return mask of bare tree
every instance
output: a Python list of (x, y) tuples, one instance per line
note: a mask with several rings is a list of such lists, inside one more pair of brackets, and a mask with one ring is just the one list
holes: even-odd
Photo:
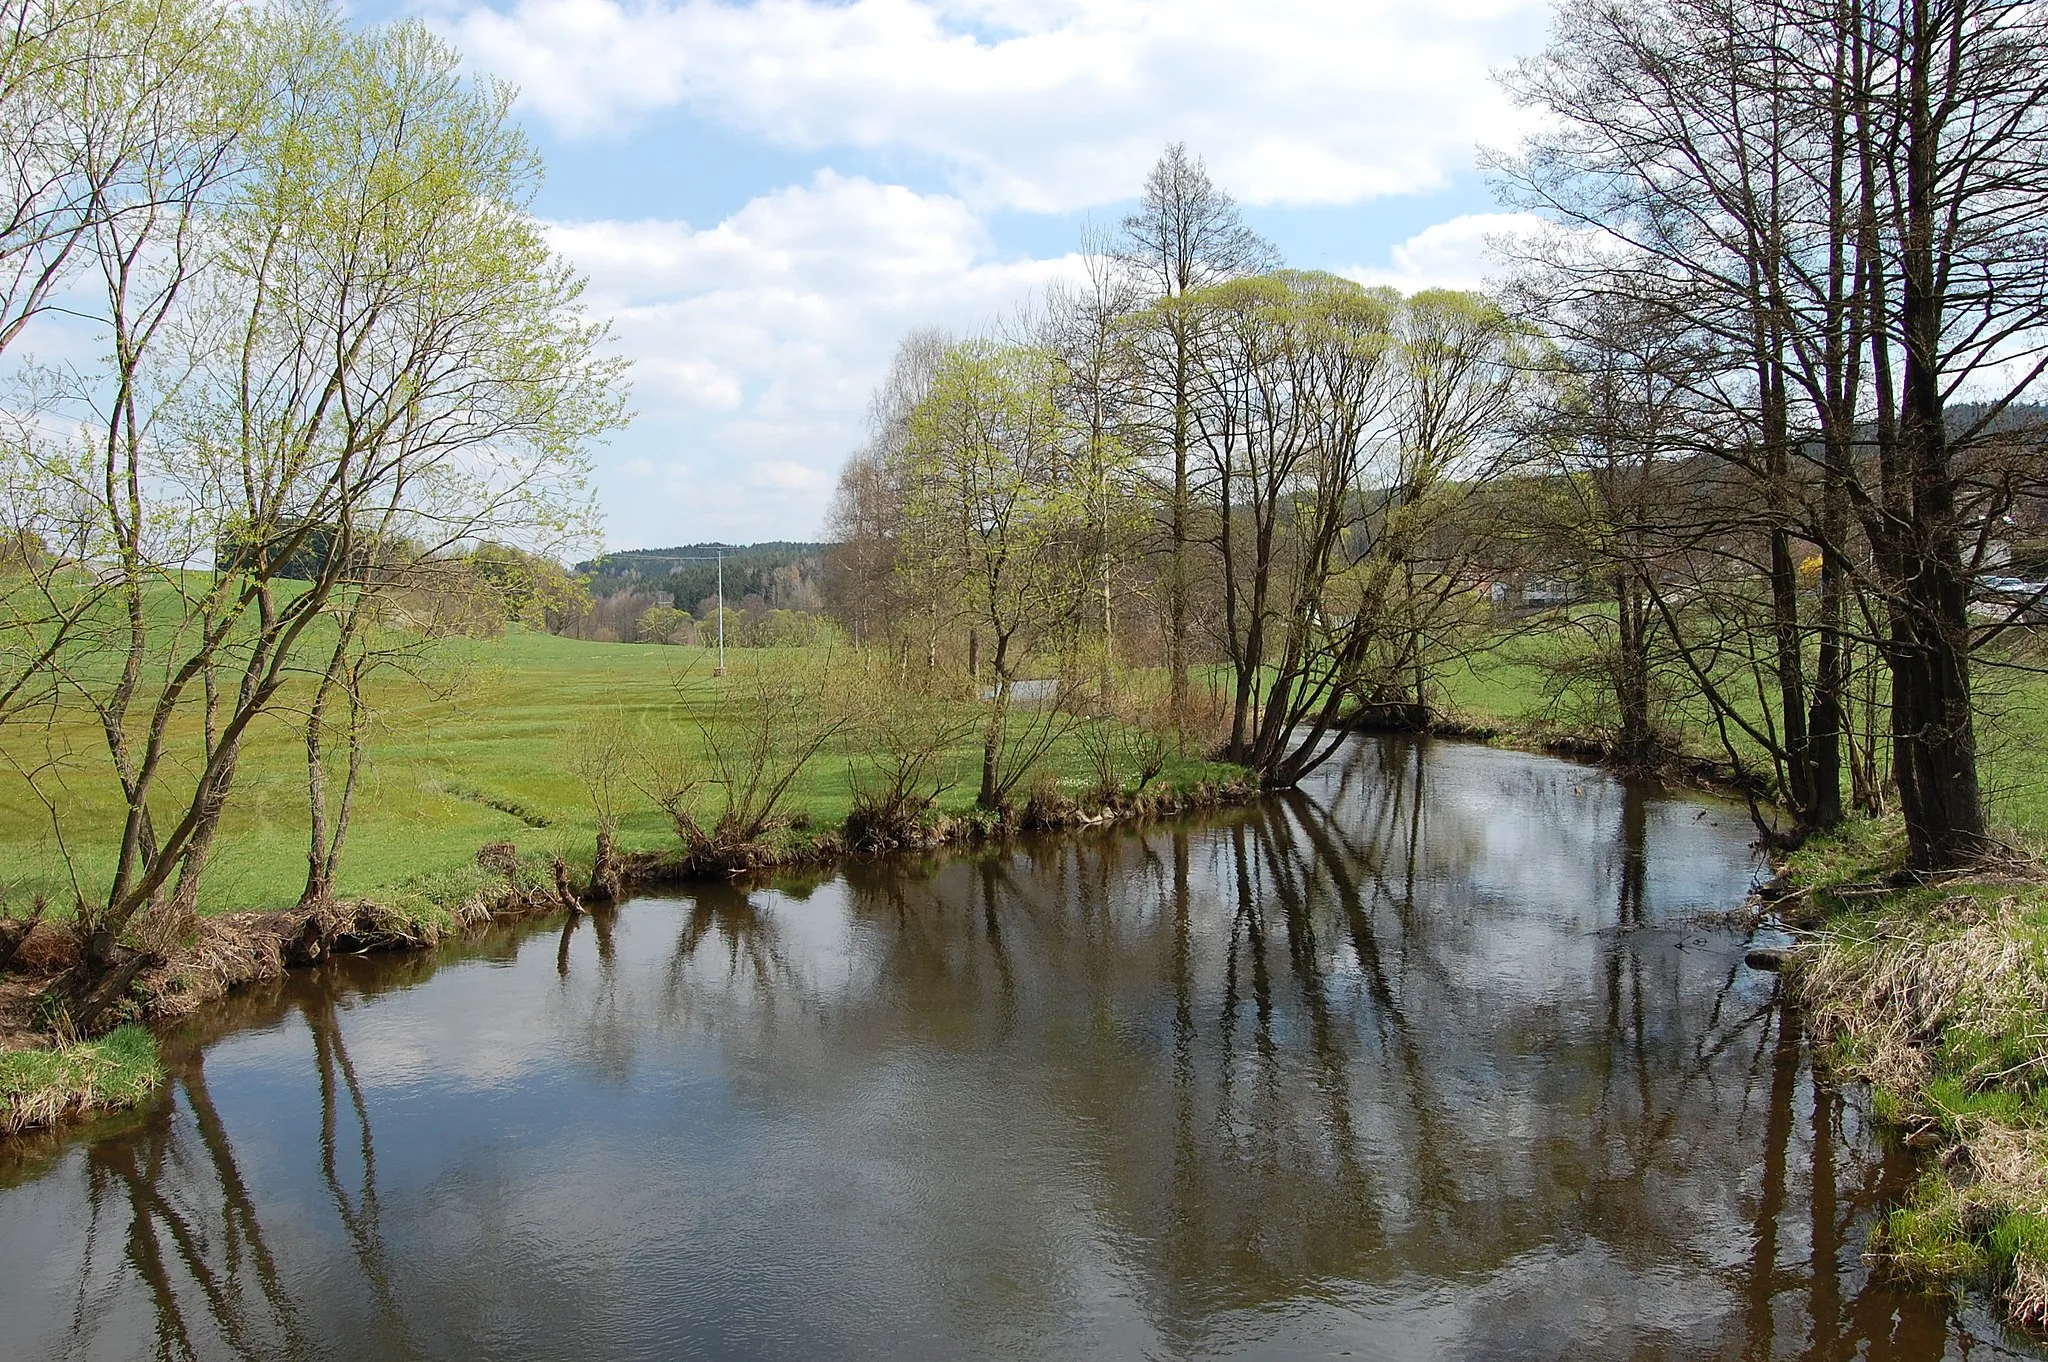
[(959, 781), (955, 748), (972, 739), (978, 726), (973, 713), (949, 699), (906, 688), (871, 669), (862, 680), (848, 730), (855, 755), (848, 764), (852, 804), (845, 826), (847, 840), (857, 851), (870, 852), (915, 845), (923, 834), (925, 821), (939, 798)]
[(1152, 304), (1135, 330), (1135, 340), (1144, 362), (1144, 396), (1153, 430), (1153, 446), (1165, 466), (1164, 510), (1167, 556), (1163, 585), (1170, 692), (1176, 711), (1185, 707), (1188, 690), (1189, 586), (1192, 500), (1189, 463), (1193, 428), (1192, 402), (1196, 384), (1197, 316), (1189, 307), (1190, 294), (1232, 278), (1258, 273), (1278, 264), (1272, 246), (1245, 226), (1231, 197), (1213, 184), (1201, 160), (1190, 155), (1184, 143), (1168, 145), (1146, 178), (1139, 210), (1124, 219), (1120, 255), (1141, 283)]
[[(648, 792), (668, 816), (692, 858), (728, 869), (744, 868), (765, 836), (787, 824), (784, 806), (797, 779), (852, 719), (849, 708), (835, 696), (829, 664), (816, 670), (753, 665), (713, 691), (711, 712), (693, 715), (694, 745), (674, 730), (656, 741), (647, 756)], [(683, 672), (675, 678), (678, 700), (685, 705), (694, 703)], [(703, 803), (706, 792), (716, 795), (713, 806)]]
[(596, 823), (596, 842), (588, 896), (603, 901), (615, 901), (621, 893), (621, 866), (616, 840), (638, 742), (619, 710), (613, 709), (596, 714), (577, 726), (569, 741), (568, 763), (585, 789)]
[[(1914, 866), (1932, 869), (1973, 856), (1986, 837), (1977, 777), (1969, 593), (1990, 522), (2015, 487), (2011, 479), (1981, 479), (2001, 415), (2039, 383), (2048, 310), (2048, 261), (2039, 224), (2048, 195), (2048, 44), (2038, 9), (2008, 0), (1909, 0), (1816, 7), (1785, 0), (1674, 0), (1625, 12), (1575, 1), (1562, 7), (1553, 47), (1514, 76), (1517, 93), (1553, 114), (1551, 128), (1505, 166), (1514, 194), (1606, 243), (1578, 255), (1581, 281), (1594, 291), (1620, 280), (1638, 297), (1661, 297), (1670, 326), (1710, 339), (1721, 354), (1700, 372), (1695, 391), (1722, 413), (1718, 432), (1698, 444), (1750, 480), (1751, 525), (1762, 535), (1773, 629), (1774, 724), (1798, 828), (1824, 826), (1838, 816), (1851, 584), (1875, 605), (1862, 631), (1890, 666), (1893, 761)], [(1811, 614), (1801, 604), (1800, 541), (1821, 563)]]
[(1678, 670), (1658, 606), (1683, 568), (1662, 532), (1685, 472), (1682, 463), (1669, 457), (1676, 427), (1690, 426), (1686, 392), (1700, 365), (1685, 335), (1675, 335), (1616, 292), (1584, 301), (1571, 288), (1548, 294), (1543, 275), (1521, 279), (1515, 304), (1557, 343), (1543, 352), (1541, 382), (1532, 383), (1519, 434), (1536, 453), (1516, 517), (1533, 539), (1540, 571), (1585, 580), (1614, 610), (1559, 611), (1542, 622), (1543, 631), (1567, 641), (1550, 662), (1556, 699), (1562, 703), (1589, 678), (1606, 702), (1607, 714), (1590, 726), (1606, 728), (1609, 753), (1626, 767), (1653, 767), (1679, 744), (1672, 723)]

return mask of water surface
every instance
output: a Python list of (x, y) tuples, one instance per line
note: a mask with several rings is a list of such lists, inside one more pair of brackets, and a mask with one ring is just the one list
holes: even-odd
[(1577, 765), (1478, 747), (1368, 740), (1296, 796), (1184, 824), (1039, 840), (991, 854), (860, 865), (826, 878), (637, 900), (593, 919), (496, 932), (437, 959), (353, 959), (253, 992), (170, 1038), (171, 1090), (149, 1111), (94, 1131), (0, 1146), (0, 1354), (7, 1357), (604, 1358), (995, 1357), (1918, 1358), (2000, 1356), (2022, 1342), (1873, 1277), (1861, 1256), (1869, 1220), (1911, 1171), (1867, 1131), (1856, 1104), (1814, 1079), (1798, 1023), (1729, 923), (1755, 873), (1739, 809), (1624, 784)]

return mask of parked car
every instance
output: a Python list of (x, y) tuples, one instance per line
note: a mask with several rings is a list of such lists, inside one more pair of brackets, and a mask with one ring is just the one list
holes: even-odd
[(2016, 577), (1999, 575), (1981, 577), (1969, 610), (1973, 617), (1989, 620), (2005, 620), (2017, 618), (2018, 622), (2030, 625), (2048, 625), (2048, 582), (2032, 582)]

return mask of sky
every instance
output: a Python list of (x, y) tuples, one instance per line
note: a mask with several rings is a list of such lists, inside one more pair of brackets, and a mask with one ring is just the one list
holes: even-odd
[(364, 20), (416, 13), (457, 46), (471, 71), (518, 87), (518, 115), (547, 162), (548, 180), (534, 205), (558, 249), (588, 276), (591, 309), (612, 319), (617, 350), (632, 361), (634, 421), (595, 453), (607, 549), (819, 537), (841, 463), (864, 440), (868, 397), (904, 332), (931, 324), (970, 334), (1013, 314), (1049, 281), (1073, 272), (1083, 230), (1115, 231), (1164, 146), (1181, 140), (1293, 267), (1333, 270), (1374, 284), (1478, 286), (1487, 277), (1486, 239), (1515, 226), (1476, 167), (1480, 147), (1512, 147), (1524, 120), (1491, 74), (1543, 43), (1548, 0), (1156, 0), (495, 0), (396, 0), (400, 8), (361, 8)]

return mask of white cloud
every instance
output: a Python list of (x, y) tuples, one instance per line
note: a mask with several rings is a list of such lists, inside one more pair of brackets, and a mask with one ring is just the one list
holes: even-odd
[(1501, 262), (1492, 251), (1490, 244), (1501, 239), (1546, 230), (1547, 224), (1534, 215), (1525, 213), (1485, 213), (1463, 215), (1427, 228), (1390, 248), (1388, 265), (1358, 265), (1340, 272), (1370, 286), (1390, 285), (1406, 293), (1433, 287), (1480, 289), (1501, 270)]
[[(824, 171), (810, 182), (760, 195), (724, 221), (701, 229), (673, 220), (555, 223), (548, 230), (555, 245), (589, 276), (592, 306), (613, 317), (620, 352), (633, 357), (637, 423), (613, 446), (607, 541), (616, 546), (666, 544), (717, 536), (731, 539), (806, 538), (819, 532), (838, 468), (863, 438), (867, 401), (900, 337), (916, 326), (939, 325), (967, 334), (981, 329), (1023, 304), (1049, 280), (1078, 275), (1077, 259), (999, 259), (977, 214), (963, 201)], [(1393, 247), (1384, 263), (1347, 269), (1349, 277), (1410, 291), (1431, 286), (1480, 287), (1493, 270), (1487, 240), (1534, 229), (1539, 221), (1525, 214), (1470, 214), (1430, 227)]]
[(613, 318), (619, 351), (634, 358), (636, 425), (613, 444), (619, 472), (640, 477), (630, 489), (610, 483), (608, 540), (616, 546), (670, 543), (716, 534), (731, 538), (802, 538), (817, 533), (840, 463), (861, 440), (867, 400), (900, 337), (914, 327), (936, 324), (969, 333), (1022, 303), (1049, 279), (1076, 272), (1073, 258), (998, 260), (979, 219), (962, 201), (827, 172), (810, 182), (761, 195), (721, 223), (700, 229), (672, 220), (555, 223), (548, 228), (555, 246), (589, 276), (592, 309)]
[(825, 470), (796, 463), (776, 460), (768, 460), (755, 464), (753, 471), (753, 479), (756, 485), (772, 488), (816, 490), (830, 487), (832, 480), (830, 474)]
[(1469, 165), (1475, 143), (1511, 143), (1522, 118), (1486, 75), (1525, 42), (1544, 0), (1313, 0), (1253, 6), (1237, 0), (849, 0), (755, 0), (513, 0), (509, 9), (451, 0), (442, 24), (476, 66), (518, 83), (530, 110), (571, 136), (621, 131), (649, 111), (678, 106), (779, 145), (812, 150), (846, 147), (934, 157), (969, 202), (1039, 211), (1065, 210), (1130, 197), (1163, 142), (1181, 138), (1207, 158), (1218, 180), (1251, 204), (1344, 204), (1383, 194), (1432, 190)]

